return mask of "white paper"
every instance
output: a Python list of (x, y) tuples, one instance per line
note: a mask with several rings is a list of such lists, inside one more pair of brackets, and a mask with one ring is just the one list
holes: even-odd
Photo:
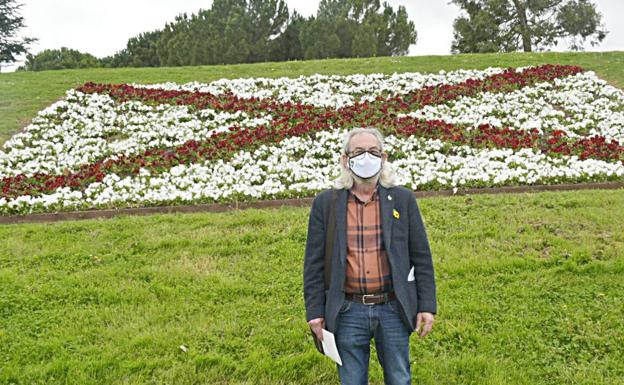
[(407, 281), (413, 281), (415, 279), (414, 274), (414, 266), (412, 266), (411, 270), (409, 272), (407, 279)]
[(342, 366), (342, 362), (337, 349), (335, 342), (334, 334), (322, 328), (323, 337), (322, 346), (323, 346), (324, 354), (340, 365)]

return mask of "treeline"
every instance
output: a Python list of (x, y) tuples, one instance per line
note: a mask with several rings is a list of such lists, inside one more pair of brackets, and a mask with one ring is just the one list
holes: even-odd
[(114, 55), (100, 59), (66, 48), (59, 50), (46, 50), (36, 55), (27, 55), (26, 63), (22, 70), (36, 70), (86, 67), (148, 67), (216, 64), (250, 63), (254, 62), (406, 55), (410, 45), (416, 43), (417, 33), (413, 22), (409, 20), (405, 7), (400, 5), (396, 11), (386, 2), (381, 5), (379, 0), (321, 0), (316, 16), (305, 18), (295, 11), (290, 13), (284, 0), (214, 0), (211, 8), (191, 15), (183, 14), (176, 17), (174, 21), (165, 25), (163, 29), (144, 33), (129, 39), (126, 48)]
[(16, 71), (21, 71), (26, 70), (31, 71), (54, 70), (79, 68), (102, 67), (101, 60), (90, 54), (77, 51), (63, 46), (61, 49), (47, 49), (36, 55), (27, 54), (25, 66), (20, 66)]
[[(321, 0), (316, 15), (305, 18), (296, 12), (290, 13), (284, 0), (214, 0), (211, 8), (191, 15), (181, 14), (161, 29), (143, 33), (130, 39), (124, 49), (111, 56), (99, 59), (88, 54), (65, 48), (58, 50), (46, 50), (36, 55), (27, 54), (25, 65), (18, 70), (36, 70), (94, 67), (146, 67), (245, 63), (275, 61), (406, 55), (411, 44), (416, 42), (417, 33), (413, 22), (409, 21), (405, 7), (400, 5), (396, 11), (386, 2), (380, 5), (380, 0)], [(521, 49), (526, 52), (546, 50), (568, 40), (570, 50), (582, 50), (586, 43), (596, 46), (602, 42), (608, 33), (595, 3), (591, 0), (450, 0), (449, 4), (457, 5), (463, 11), (453, 22), (452, 53), (514, 52)], [(0, 10), (10, 17), (0, 18), (0, 63), (14, 61), (17, 54), (25, 52), (26, 41), (18, 42), (10, 38), (22, 21), (15, 13), (19, 6), (6, 6), (16, 0), (0, 0)]]

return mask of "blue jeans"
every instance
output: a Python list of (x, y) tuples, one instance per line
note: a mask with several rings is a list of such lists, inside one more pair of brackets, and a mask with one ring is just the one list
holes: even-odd
[(411, 385), (411, 376), (409, 354), (409, 339), (411, 331), (402, 321), (399, 314), (401, 307), (396, 299), (384, 304), (375, 304), (369, 305), (348, 300), (343, 303), (336, 320), (335, 338), (338, 351), (342, 361), (343, 366), (337, 365), (341, 385), (367, 385), (371, 337), (374, 337), (378, 359), (383, 369), (385, 385)]

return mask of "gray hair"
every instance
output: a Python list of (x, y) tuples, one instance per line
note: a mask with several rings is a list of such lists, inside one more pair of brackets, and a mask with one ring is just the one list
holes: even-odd
[[(352, 138), (356, 135), (364, 133), (368, 133), (374, 135), (377, 139), (381, 151), (383, 152), (384, 139), (382, 133), (375, 127), (356, 127), (345, 133), (343, 139), (342, 154), (347, 154), (349, 150), (349, 145)], [(382, 164), (381, 172), (377, 175), (375, 181), (378, 179), (380, 184), (387, 188), (396, 186), (396, 173), (392, 164), (386, 160)], [(339, 177), (334, 180), (334, 187), (338, 189), (350, 189), (355, 181), (361, 182), (360, 178), (352, 174), (348, 167), (345, 167), (340, 160), (341, 173)]]

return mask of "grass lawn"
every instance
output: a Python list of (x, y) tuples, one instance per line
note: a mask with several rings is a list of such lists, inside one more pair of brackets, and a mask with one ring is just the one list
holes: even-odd
[[(282, 208), (211, 213), (161, 215), (43, 224), (4, 225), (0, 229), (0, 384), (208, 384), (306, 384), (339, 383), (335, 365), (315, 351), (306, 325), (302, 289), (302, 268), (309, 208)], [(414, 384), (624, 384), (624, 217), (624, 190), (587, 190), (577, 191), (462, 196), (418, 199), (432, 245), (438, 288), (438, 312), (433, 332), (422, 340), (414, 333), (410, 344)], [(370, 377), (373, 384), (383, 384), (382, 370), (372, 349)]]
[(346, 75), (354, 73), (433, 72), (454, 70), (464, 68), (482, 69), (492, 66), (501, 67), (535, 65), (550, 63), (578, 65), (586, 69), (593, 70), (601, 77), (616, 86), (624, 88), (624, 50), (615, 52), (577, 53), (548, 53), (467, 54), (444, 56), (390, 57), (259, 63), (221, 66), (173, 67), (161, 68), (84, 69), (56, 71), (0, 73), (0, 143), (4, 143), (7, 139), (29, 123), (36, 113), (64, 96), (66, 90), (81, 85), (88, 81), (114, 83), (134, 82), (138, 83), (177, 82), (187, 82), (194, 81), (207, 82), (222, 78), (255, 77), (295, 77), (317, 73)]

